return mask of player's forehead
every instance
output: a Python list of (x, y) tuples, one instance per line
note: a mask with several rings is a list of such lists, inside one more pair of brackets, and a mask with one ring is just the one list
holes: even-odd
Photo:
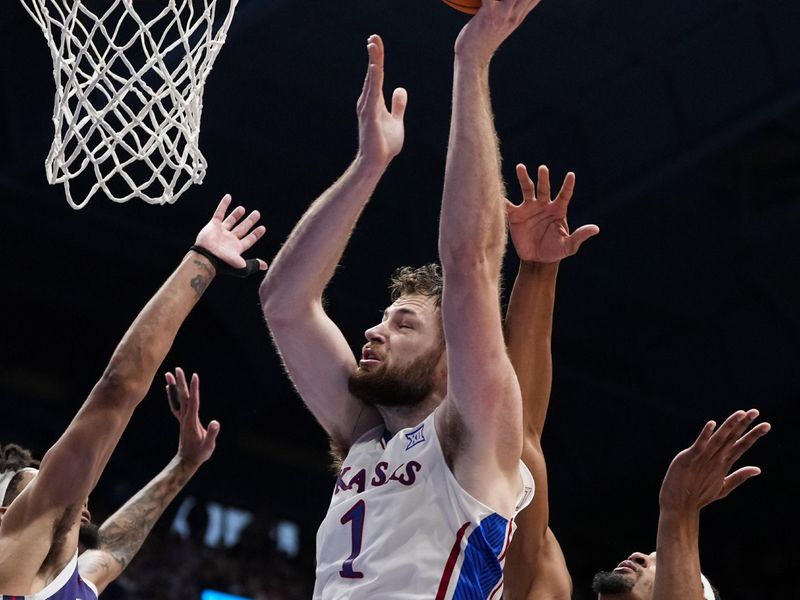
[(435, 298), (419, 294), (408, 294), (400, 297), (385, 309), (383, 315), (384, 320), (397, 316), (413, 316), (422, 319), (426, 319), (435, 315), (437, 308)]

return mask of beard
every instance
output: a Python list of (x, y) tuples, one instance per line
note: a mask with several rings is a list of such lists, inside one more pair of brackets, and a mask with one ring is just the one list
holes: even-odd
[(99, 544), (99, 527), (95, 524), (90, 522), (88, 523), (81, 523), (79, 531), (79, 547), (81, 548), (81, 552), (87, 550), (96, 549)]
[(634, 586), (634, 582), (629, 578), (621, 574), (612, 572), (600, 571), (593, 577), (592, 588), (593, 592), (603, 594), (619, 594), (628, 592), (632, 590)]
[(351, 394), (370, 406), (395, 407), (412, 407), (419, 404), (433, 392), (435, 383), (435, 372), (444, 349), (441, 347), (415, 359), (412, 363), (401, 368), (390, 369), (384, 364), (371, 373), (360, 368), (349, 377), (348, 388)]

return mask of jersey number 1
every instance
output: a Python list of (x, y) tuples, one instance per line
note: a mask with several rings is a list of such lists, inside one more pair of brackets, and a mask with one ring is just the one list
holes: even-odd
[(352, 521), (351, 534), (351, 546), (352, 550), (350, 556), (345, 560), (339, 573), (341, 577), (348, 578), (363, 578), (364, 574), (353, 569), (353, 562), (361, 552), (364, 520), (365, 514), (365, 504), (363, 500), (358, 500), (342, 517), (340, 522), (344, 525)]

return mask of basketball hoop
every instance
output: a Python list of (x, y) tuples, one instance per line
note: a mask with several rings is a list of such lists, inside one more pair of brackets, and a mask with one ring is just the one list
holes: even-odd
[[(117, 203), (139, 198), (153, 204), (174, 203), (192, 183), (202, 184), (207, 164), (198, 144), (205, 81), (225, 40), (238, 0), (218, 0), (227, 4), (227, 14), (217, 22), (217, 0), (99, 0), (95, 13), (87, 6), (91, 0), (20, 0), (44, 33), (53, 59), (56, 90), (53, 117), (55, 137), (46, 161), (46, 173), (49, 184), (63, 183), (69, 205), (79, 210), (100, 190)], [(86, 171), (96, 179), (81, 201), (73, 200), (69, 183)]]

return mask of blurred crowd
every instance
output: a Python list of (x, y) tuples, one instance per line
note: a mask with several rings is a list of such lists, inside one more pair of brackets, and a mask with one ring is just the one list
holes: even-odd
[(209, 547), (202, 540), (202, 529), (185, 538), (162, 522), (151, 534), (136, 557), (120, 578), (106, 589), (101, 597), (105, 600), (200, 600), (204, 590), (213, 590), (254, 600), (309, 600), (313, 589), (313, 570), (307, 565), (299, 566), (299, 559), (292, 559), (277, 548), (268, 524), (258, 519), (243, 531), (237, 543), (231, 547)]

